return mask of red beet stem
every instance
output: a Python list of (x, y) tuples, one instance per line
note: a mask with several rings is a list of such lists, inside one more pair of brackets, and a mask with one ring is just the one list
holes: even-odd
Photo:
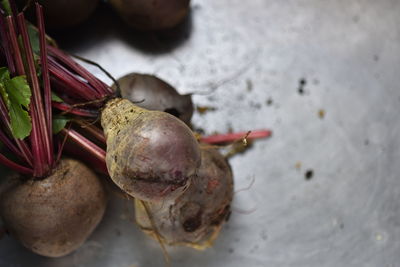
[(53, 144), (52, 121), (52, 116), (51, 95), (50, 80), (48, 68), (47, 55), (47, 50), (45, 34), (45, 30), (43, 13), (43, 9), (41, 5), (36, 2), (36, 13), (38, 24), (39, 35), (41, 67), (43, 83), (44, 99), (44, 107), (47, 123), (47, 133), (49, 144), (48, 155), (48, 159), (51, 166), (53, 166), (54, 159), (53, 150)]
[(25, 71), (22, 58), (20, 51), (16, 33), (15, 30), (15, 23), (13, 18), (9, 16), (6, 19), (7, 26), (7, 30), (8, 30), (11, 43), (11, 47), (14, 58), (14, 62), (16, 67), (16, 71), (18, 75), (25, 75)]
[[(41, 120), (36, 112), (40, 105), (39, 98), (40, 94), (39, 83), (37, 79), (35, 66), (33, 60), (33, 54), (30, 43), (26, 28), (25, 21), (22, 13), (17, 16), (18, 28), (21, 33), (23, 45), (25, 53), (25, 58), (27, 65), (27, 76), (30, 86), (32, 93), (32, 95), (29, 112), (31, 116), (32, 128), (30, 136), (31, 142), (31, 147), (32, 153), (34, 157), (34, 177), (41, 177), (44, 173), (45, 164), (45, 160), (44, 150), (42, 150), (44, 143), (40, 133), (41, 124)], [(19, 46), (15, 47), (17, 51)]]
[(49, 49), (49, 53), (60, 62), (66, 66), (68, 68), (83, 78), (91, 85), (93, 90), (95, 91), (98, 96), (97, 98), (101, 98), (110, 95), (110, 91), (108, 90), (108, 86), (94, 76), (88, 71), (66, 54), (60, 50), (54, 47), (50, 46), (48, 46)]
[(262, 129), (264, 130), (255, 130), (250, 132), (240, 132), (224, 134), (218, 134), (199, 138), (201, 142), (211, 144), (228, 143), (236, 141), (241, 139), (245, 137), (248, 139), (257, 139), (270, 137), (272, 133), (272, 131)]
[(32, 131), (31, 136), (35, 144), (32, 144), (32, 151), (35, 156), (36, 164), (34, 164), (34, 175), (37, 177), (42, 177), (49, 173), (54, 163), (53, 150), (51, 143), (50, 133), (46, 119), (46, 115), (44, 111), (44, 104), (37, 75), (36, 70), (32, 48), (29, 38), (25, 21), (24, 15), (21, 13), (17, 15), (17, 20), (24, 48), (26, 62), (27, 64), (27, 76), (32, 92), (32, 99), (30, 112), (32, 121)]
[(52, 106), (55, 108), (68, 114), (68, 113), (80, 116), (85, 117), (95, 118), (99, 116), (99, 113), (96, 111), (83, 109), (77, 108), (74, 107), (65, 103), (57, 102), (52, 102)]
[[(2, 29), (1, 29), (3, 40), (3, 46), (5, 50), (7, 62), (9, 69), (11, 74), (15, 74), (16, 71), (20, 75), (24, 75), (25, 72), (17, 38), (15, 30), (15, 23), (13, 17), (9, 16), (5, 18), (1, 16), (0, 22)], [(25, 141), (18, 139), (14, 139), (23, 156), (26, 162), (31, 166), (33, 166), (33, 159), (32, 154)], [(1, 99), (0, 107), (1, 117), (7, 128), (11, 133), (11, 129), (7, 109), (4, 104), (3, 100)]]
[(0, 141), (13, 153), (19, 157), (23, 159), (23, 155), (22, 154), (19, 150), (12, 142), (8, 136), (1, 130), (0, 131)]
[(59, 83), (64, 85), (65, 93), (71, 94), (74, 96), (78, 96), (85, 101), (90, 100), (94, 100), (102, 97), (88, 84), (88, 83), (79, 78), (70, 71), (63, 66), (58, 63), (53, 57), (49, 57), (49, 69), (51, 76), (52, 74), (52, 79), (62, 81)]
[(106, 144), (106, 140), (104, 134), (104, 132), (97, 127), (86, 122), (84, 122), (80, 120), (79, 120), (75, 122), (83, 129), (90, 134), (99, 141), (103, 144)]
[(33, 174), (33, 170), (29, 168), (25, 167), (14, 162), (5, 157), (4, 155), (0, 154), (0, 163), (18, 172), (24, 174), (31, 175)]
[(79, 145), (86, 151), (90, 153), (93, 156), (105, 164), (105, 162), (106, 152), (101, 148), (96, 145), (76, 131), (72, 129), (68, 130), (64, 128), (61, 133), (68, 135), (69, 138), (75, 143)]
[(6, 30), (7, 28), (5, 18), (2, 13), (1, 15), (0, 13), (0, 34), (2, 42), (2, 50), (6, 58), (7, 63), (8, 67), (9, 70), (12, 75), (15, 75), (15, 65), (13, 60), (13, 56), (11, 50), (11, 43), (9, 35), (7, 31)]

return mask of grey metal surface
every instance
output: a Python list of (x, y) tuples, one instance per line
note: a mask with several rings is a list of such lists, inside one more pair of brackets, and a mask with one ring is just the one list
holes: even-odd
[[(255, 184), (248, 190), (235, 194), (232, 216), (212, 249), (200, 252), (185, 248), (169, 248), (173, 266), (396, 266), (400, 266), (400, 163), (400, 130), (398, 120), (400, 109), (400, 0), (344, 0), (328, 1), (310, 0), (288, 1), (253, 0), (193, 0), (191, 18), (177, 35), (164, 37), (144, 36), (129, 30), (105, 8), (73, 34), (58, 35), (67, 50), (95, 60), (117, 77), (133, 71), (157, 74), (178, 88), (181, 93), (217, 90), (210, 95), (194, 95), (195, 104), (217, 107), (216, 111), (194, 116), (194, 124), (209, 133), (270, 127), (275, 132), (271, 139), (257, 142), (247, 153), (234, 157), (231, 161), (235, 176), (236, 189), (246, 188), (254, 178)], [(162, 253), (157, 244), (140, 232), (132, 221), (132, 204), (116, 197), (111, 202), (105, 219), (87, 243), (72, 255), (59, 259), (48, 259), (34, 255), (26, 251), (8, 236), (0, 241), (0, 266), (89, 266), (104, 267), (163, 266)], [(314, 171), (313, 178), (306, 180), (304, 174), (309, 168)], [(304, 94), (298, 92), (300, 79), (305, 79)], [(318, 111), (325, 110), (325, 118), (319, 118)]]

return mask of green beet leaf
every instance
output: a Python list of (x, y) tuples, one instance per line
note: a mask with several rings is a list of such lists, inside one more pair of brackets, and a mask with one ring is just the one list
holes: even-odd
[(39, 55), (40, 53), (40, 47), (39, 34), (37, 29), (32, 24), (28, 23), (27, 26), (28, 34), (30, 41), (33, 53), (35, 54), (33, 55)]
[(56, 134), (62, 130), (65, 126), (69, 120), (67, 117), (61, 116), (54, 116), (53, 119), (52, 130), (54, 134)]
[(11, 15), (12, 13), (12, 11), (10, 5), (9, 0), (1, 0), (1, 4), (4, 9), (4, 10), (6, 14), (7, 15)]
[(52, 101), (57, 102), (64, 102), (60, 97), (53, 92), (52, 91), (51, 99)]
[(17, 76), (5, 82), (6, 87), (10, 98), (11, 99), (16, 100), (14, 101), (10, 100), (15, 103), (17, 103), (28, 109), (29, 107), (31, 95), (31, 91), (29, 85), (28, 85), (25, 77), (23, 76)]
[(1, 67), (0, 70), (0, 83), (4, 83), (5, 81), (10, 80), (10, 74), (7, 68), (5, 67)]
[(18, 76), (10, 79), (10, 74), (6, 68), (0, 68), (0, 94), (8, 110), (10, 121), (11, 131), (14, 137), (19, 139), (23, 139), (29, 135), (32, 129), (32, 125), (30, 117), (28, 112), (31, 96), (31, 91), (29, 86), (26, 80), (25, 76)]
[(32, 129), (32, 125), (30, 117), (27, 111), (29, 107), (31, 97), (31, 93), (30, 88), (24, 76), (19, 76), (11, 79), (5, 82), (5, 86), (10, 100), (9, 111), (11, 126), (12, 133), (15, 138), (23, 139), (29, 135)]

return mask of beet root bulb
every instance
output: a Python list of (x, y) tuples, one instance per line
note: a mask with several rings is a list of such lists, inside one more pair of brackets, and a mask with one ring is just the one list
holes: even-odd
[(30, 180), (23, 182), (19, 178), (7, 191), (2, 194), (0, 201), (0, 213), (7, 230), (27, 248), (37, 254), (49, 257), (60, 257), (70, 253), (81, 246), (99, 223), (105, 211), (107, 198), (103, 186), (96, 176), (88, 167), (77, 161), (69, 159), (64, 159), (49, 177), (39, 180)]
[[(44, 14), (47, 28), (58, 29), (62, 29), (75, 26), (83, 22), (93, 13), (96, 8), (98, 4), (99, 0), (38, 0), (38, 1), (44, 8)], [(27, 4), (31, 0), (18, 0), (21, 8)]]
[(106, 163), (110, 177), (121, 189), (133, 197), (148, 201), (165, 201), (169, 199), (174, 199), (184, 192), (192, 179), (197, 176), (197, 171), (201, 161), (199, 145), (191, 130), (181, 121), (173, 116), (164, 112), (144, 110), (125, 99), (116, 98), (108, 102), (102, 112), (101, 123), (105, 133), (107, 146)]
[(161, 30), (171, 28), (180, 23), (188, 14), (190, 6), (190, 0), (151, 0), (153, 1), (145, 0), (110, 0), (111, 4), (117, 12), (128, 25), (139, 30)]
[(175, 200), (165, 203), (157, 203), (143, 202), (135, 200), (136, 221), (143, 231), (154, 237), (157, 233), (163, 242), (172, 245), (186, 245), (199, 249), (208, 248), (217, 237), (224, 222), (227, 220), (230, 213), (230, 206), (233, 195), (233, 180), (231, 168), (225, 158), (216, 149), (202, 148), (202, 163), (198, 173), (198, 178), (192, 183), (184, 194)]
[[(118, 79), (122, 97), (127, 99), (134, 103), (138, 106), (146, 109), (153, 110), (163, 111), (175, 116), (182, 120), (188, 125), (190, 125), (190, 121), (193, 114), (193, 105), (191, 95), (180, 95), (176, 90), (176, 89), (166, 82), (156, 76), (136, 73), (130, 73)], [(115, 90), (117, 85), (112, 85)]]

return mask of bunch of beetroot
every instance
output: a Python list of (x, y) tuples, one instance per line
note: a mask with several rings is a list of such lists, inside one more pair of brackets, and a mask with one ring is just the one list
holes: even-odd
[(0, 214), (7, 230), (29, 249), (44, 256), (55, 257), (66, 255), (80, 246), (92, 232), (103, 216), (106, 206), (106, 195), (102, 184), (98, 179), (95, 173), (79, 161), (61, 157), (63, 142), (54, 134), (59, 123), (53, 116), (51, 104), (52, 95), (43, 20), (41, 7), (37, 5), (39, 31), (37, 38), (37, 48), (32, 45), (27, 24), (22, 13), (16, 14), (14, 5), (2, 5), (0, 18), (1, 52), (6, 61), (6, 66), (0, 67), (0, 120), (0, 139), (4, 146), (0, 158), (0, 162), (16, 171), (16, 175), (10, 181), (0, 198)]
[[(7, 230), (29, 249), (39, 254), (52, 257), (62, 256), (71, 252), (81, 245), (100, 221), (106, 207), (106, 195), (102, 184), (94, 173), (84, 165), (81, 161), (110, 176), (111, 180), (125, 193), (135, 199), (137, 222), (142, 229), (162, 242), (169, 244), (183, 244), (198, 248), (208, 247), (217, 236), (224, 221), (228, 219), (233, 192), (233, 179), (231, 169), (225, 157), (213, 147), (201, 143), (191, 130), (190, 123), (193, 107), (190, 95), (179, 95), (173, 87), (156, 77), (142, 74), (131, 74), (123, 77), (110, 87), (95, 77), (64, 52), (57, 48), (45, 34), (43, 12), (40, 3), (35, 5), (37, 26), (27, 23), (23, 13), (18, 13), (13, 2), (3, 1), (0, 10), (0, 56), (3, 60), (3, 66), (0, 70), (0, 140), (5, 145), (0, 155), (0, 163), (19, 173), (11, 181), (0, 198), (0, 214)], [(240, 134), (199, 139), (210, 143), (229, 141), (245, 136)], [(266, 136), (269, 131), (262, 131), (255, 134)], [(62, 155), (74, 156), (74, 160)]]

